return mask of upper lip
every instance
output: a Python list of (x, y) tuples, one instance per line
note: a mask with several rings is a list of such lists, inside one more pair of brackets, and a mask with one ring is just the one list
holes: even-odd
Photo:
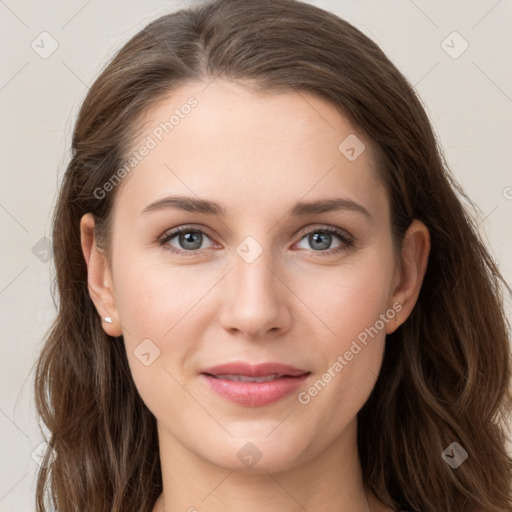
[(271, 375), (295, 376), (299, 376), (310, 372), (292, 366), (274, 362), (261, 363), (255, 365), (243, 362), (233, 362), (203, 369), (201, 372), (212, 375), (238, 375), (250, 377), (263, 377)]

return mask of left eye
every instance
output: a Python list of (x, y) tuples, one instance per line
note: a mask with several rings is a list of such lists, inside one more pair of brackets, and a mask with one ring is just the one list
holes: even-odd
[[(316, 229), (311, 231), (302, 238), (299, 243), (306, 240), (316, 252), (320, 251), (324, 253), (326, 249), (336, 249), (341, 250), (347, 246), (351, 245), (351, 241), (342, 231), (332, 228), (325, 228), (323, 229)], [(333, 248), (328, 246), (332, 245), (333, 235), (341, 241), (338, 245)]]

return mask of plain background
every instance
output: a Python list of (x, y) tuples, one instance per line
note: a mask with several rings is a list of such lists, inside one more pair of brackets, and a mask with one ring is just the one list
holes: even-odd
[[(104, 65), (129, 38), (154, 18), (195, 2), (151, 0), (72, 0), (66, 1), (0, 0), (1, 67), (0, 72), (0, 139), (1, 155), (0, 224), (2, 236), (0, 275), (0, 302), (2, 339), (0, 413), (0, 511), (34, 511), (35, 476), (38, 465), (31, 455), (42, 440), (35, 417), (32, 388), (34, 363), (44, 335), (56, 314), (50, 291), (53, 268), (46, 249), (50, 235), (50, 220), (58, 186), (68, 160), (72, 127), (79, 107), (88, 89)], [(481, 210), (474, 216), (505, 278), (512, 283), (512, 247), (510, 223), (512, 208), (511, 136), (512, 132), (512, 31), (512, 3), (500, 0), (419, 1), (405, 0), (317, 0), (310, 3), (334, 12), (360, 29), (379, 45), (412, 84), (426, 107), (451, 169), (469, 196)], [(59, 46), (51, 55), (44, 55), (54, 44)], [(511, 297), (506, 298), (509, 317)]]

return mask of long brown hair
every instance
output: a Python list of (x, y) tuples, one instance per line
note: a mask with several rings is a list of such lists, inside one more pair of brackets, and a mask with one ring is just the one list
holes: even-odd
[[(372, 394), (358, 414), (358, 446), (365, 484), (386, 504), (395, 509), (430, 512), (512, 512), (512, 460), (507, 450), (509, 418), (512, 403), (509, 328), (503, 308), (503, 286), (510, 290), (486, 248), (463, 201), (474, 208), (450, 172), (426, 114), (412, 87), (376, 44), (349, 23), (321, 9), (296, 0), (215, 0), (160, 17), (137, 34), (122, 48), (94, 82), (81, 107), (72, 138), (72, 157), (65, 173), (53, 219), (53, 245), (59, 301), (57, 317), (47, 335), (37, 365), (35, 388), (36, 409), (50, 434), (48, 442), (58, 455), (53, 463), (39, 472), (37, 484), (37, 511), (150, 512), (163, 489), (155, 418), (141, 400), (131, 376), (121, 336), (113, 339), (104, 333), (87, 287), (87, 270), (80, 244), (80, 218), (91, 211), (107, 240), (115, 189), (101, 197), (96, 193), (122, 165), (143, 113), (177, 87), (199, 81), (209, 82), (217, 77), (238, 81), (260, 91), (307, 91), (327, 99), (378, 147), (378, 174), (385, 186), (391, 202), (393, 242), (398, 250), (411, 220), (420, 219), (430, 230), (431, 252), (422, 288), (412, 315), (387, 339), (382, 369)], [(440, 454), (455, 441), (466, 450), (469, 458), (456, 469), (450, 467)]]

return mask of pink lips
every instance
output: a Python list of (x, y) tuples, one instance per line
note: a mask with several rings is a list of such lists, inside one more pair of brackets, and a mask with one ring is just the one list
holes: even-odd
[[(303, 383), (311, 373), (306, 370), (278, 363), (266, 363), (255, 365), (240, 362), (225, 364), (205, 369), (201, 372), (201, 376), (213, 391), (225, 398), (241, 405), (254, 407), (266, 405), (275, 402), (288, 395), (303, 384)], [(233, 378), (245, 377), (261, 378), (275, 376), (273, 380), (262, 382), (247, 382), (228, 379), (227, 375)]]

